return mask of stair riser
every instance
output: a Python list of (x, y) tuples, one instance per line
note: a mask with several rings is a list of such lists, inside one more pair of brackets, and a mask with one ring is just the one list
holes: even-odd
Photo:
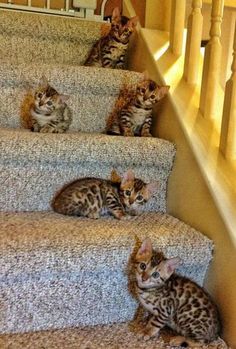
[[(71, 94), (66, 87), (58, 87), (58, 92), (71, 96), (70, 97), (67, 103), (72, 112), (73, 121), (69, 128), (70, 131), (97, 132), (104, 132), (105, 130), (107, 117), (112, 110), (117, 98), (116, 96), (102, 95), (95, 95), (88, 91), (79, 91), (75, 94)], [(1, 118), (0, 125), (3, 127), (18, 128), (24, 125), (24, 119), (29, 119), (23, 116), (27, 114), (22, 111), (27, 109), (24, 107), (27, 96), (27, 89), (22, 88), (22, 86), (15, 87), (2, 87), (0, 97), (1, 113), (0, 111)], [(31, 96), (34, 92), (32, 88)]]
[(0, 126), (17, 128), (22, 124), (22, 120), (27, 119), (29, 114), (29, 95), (33, 96), (36, 88), (42, 76), (46, 76), (50, 83), (58, 92), (69, 96), (68, 105), (71, 109), (73, 114), (73, 122), (70, 127), (70, 130), (78, 130), (86, 132), (104, 132), (107, 118), (114, 107), (115, 102), (123, 85), (137, 83), (141, 78), (141, 74), (137, 73), (121, 72), (112, 70), (96, 69), (85, 67), (76, 67), (63, 65), (49, 64), (45, 66), (41, 64), (37, 65), (24, 64), (17, 67), (5, 63), (0, 66), (0, 82), (1, 92), (0, 97), (1, 113)]
[(0, 54), (1, 60), (8, 61), (13, 58), (17, 63), (31, 62), (43, 64), (44, 63), (76, 65), (83, 65), (91, 49), (93, 42), (85, 42), (81, 43), (74, 41), (68, 41), (64, 40), (56, 41), (45, 40), (45, 38), (36, 38), (38, 39), (27, 37), (7, 37), (0, 34), (0, 40), (1, 44), (0, 49)]
[[(109, 178), (112, 168), (110, 164), (92, 163), (80, 163), (76, 164), (68, 163), (64, 164), (52, 163), (51, 166), (42, 162), (42, 164), (32, 164), (30, 163), (18, 165), (13, 163), (9, 164), (0, 165), (0, 211), (42, 211), (50, 209), (50, 203), (54, 195), (62, 186), (71, 181), (81, 177), (88, 177)], [(166, 212), (166, 178), (160, 179), (160, 175), (157, 168), (153, 167), (138, 167), (132, 166), (136, 176), (147, 181), (159, 180), (159, 188), (157, 194), (145, 205), (144, 210)], [(116, 168), (120, 174), (124, 172), (129, 168), (117, 166)]]
[[(40, 330), (64, 328), (75, 326), (82, 326), (123, 322), (133, 319), (137, 308), (137, 303), (128, 291), (127, 278), (125, 274), (118, 271), (108, 271), (101, 273), (97, 272), (95, 273), (85, 272), (78, 276), (68, 275), (68, 278), (62, 278), (61, 275), (50, 280), (38, 277), (29, 278), (26, 282), (2, 283), (0, 287), (0, 296), (1, 300), (0, 307), (1, 316), (0, 325), (0, 333), (37, 331)], [(198, 266), (194, 266), (180, 270), (185, 274), (190, 276), (194, 275), (196, 281), (202, 284), (206, 269), (204, 265)]]

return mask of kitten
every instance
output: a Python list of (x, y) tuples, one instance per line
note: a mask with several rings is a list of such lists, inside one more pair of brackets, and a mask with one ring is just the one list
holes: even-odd
[(118, 7), (113, 10), (112, 17), (111, 28), (108, 34), (98, 40), (94, 45), (84, 65), (87, 66), (92, 66), (109, 68), (113, 68), (124, 69), (125, 60), (125, 56), (127, 51), (130, 37), (134, 30), (136, 26), (138, 21), (138, 17), (133, 17), (130, 19), (124, 16), (120, 15), (119, 9)]
[(55, 211), (64, 215), (81, 216), (97, 219), (103, 214), (108, 212), (118, 219), (126, 219), (130, 217), (129, 212), (133, 213), (132, 210), (137, 210), (151, 198), (157, 188), (157, 183), (153, 182), (148, 184), (144, 183), (141, 179), (135, 178), (134, 174), (132, 170), (128, 170), (121, 178), (117, 175), (113, 176), (112, 180), (108, 180), (96, 178), (81, 178), (67, 185), (57, 194), (52, 203), (52, 206)]
[(160, 331), (166, 324), (181, 335), (173, 338), (170, 345), (194, 345), (198, 346), (203, 343), (208, 343), (214, 340), (218, 337), (220, 330), (220, 323), (217, 309), (210, 297), (203, 289), (191, 280), (173, 273), (181, 262), (179, 257), (167, 259), (159, 252), (153, 251), (151, 241), (147, 238), (142, 244), (136, 255), (135, 259), (136, 289), (138, 298), (143, 307), (152, 314), (145, 329), (143, 335), (146, 340), (153, 336), (159, 336)]
[(127, 89), (120, 93), (114, 110), (107, 120), (106, 133), (111, 135), (136, 136), (152, 137), (150, 130), (152, 123), (152, 110), (154, 105), (167, 94), (170, 86), (158, 86), (153, 80), (147, 79), (144, 75), (144, 80), (139, 83), (134, 91)]
[(71, 111), (65, 102), (70, 97), (59, 93), (52, 87), (48, 83), (47, 79), (43, 76), (40, 81), (39, 86), (35, 93), (33, 105), (30, 111), (31, 116), (32, 126), (31, 130), (35, 132), (48, 133), (63, 133), (67, 131), (72, 121), (72, 115)]

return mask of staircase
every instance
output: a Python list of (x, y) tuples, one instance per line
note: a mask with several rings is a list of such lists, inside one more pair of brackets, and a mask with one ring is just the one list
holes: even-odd
[[(127, 83), (134, 84), (140, 79), (140, 74), (135, 72), (93, 68), (81, 66), (92, 44), (100, 36), (101, 24), (73, 19), (0, 10), (0, 86), (0, 140), (0, 266), (0, 342), (1, 348), (124, 348), (147, 348), (147, 344), (139, 340), (128, 324), (119, 324), (134, 319), (138, 304), (129, 291), (127, 270), (128, 260), (137, 240), (149, 236), (156, 247), (162, 249), (167, 256), (180, 256), (183, 260), (180, 272), (202, 284), (212, 256), (213, 243), (198, 231), (166, 213), (166, 197), (168, 180), (173, 166), (176, 150), (174, 144), (166, 140), (154, 138), (136, 138), (107, 136), (103, 133), (107, 116), (111, 110), (122, 86)], [(70, 180), (85, 176), (108, 178), (113, 168), (121, 172), (131, 167), (137, 176), (147, 181), (158, 180), (160, 185), (158, 192), (148, 204), (143, 214), (128, 221), (119, 221), (112, 218), (93, 220), (59, 215), (51, 211), (50, 202), (55, 192)], [(22, 127), (22, 103), (27, 92), (35, 87), (42, 75), (46, 76), (52, 85), (61, 92), (70, 95), (69, 104), (73, 112), (74, 119), (69, 133), (59, 135), (33, 133)], [(165, 346), (162, 342), (155, 339), (148, 344), (149, 348)], [(130, 341), (124, 345), (124, 338)]]

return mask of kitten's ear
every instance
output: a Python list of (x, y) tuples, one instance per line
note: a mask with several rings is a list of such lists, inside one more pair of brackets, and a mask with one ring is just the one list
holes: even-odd
[(139, 260), (144, 260), (150, 258), (152, 254), (152, 244), (150, 238), (146, 238), (142, 243), (142, 244), (138, 251), (136, 255), (136, 259)]
[(128, 22), (128, 27), (135, 28), (137, 26), (139, 19), (139, 17), (137, 16), (130, 18)]
[(40, 79), (39, 81), (39, 85), (42, 89), (43, 88), (47, 87), (49, 83), (48, 82), (47, 78), (46, 78), (44, 74)]
[(134, 172), (130, 169), (129, 170), (125, 172), (122, 176), (121, 186), (122, 185), (123, 185), (127, 182), (133, 181), (135, 178)]
[(112, 21), (119, 21), (121, 17), (119, 7), (115, 7), (112, 13)]
[(158, 100), (162, 99), (168, 92), (168, 91), (170, 87), (171, 86), (160, 86), (158, 89), (157, 94)]
[(148, 183), (146, 186), (149, 196), (151, 196), (156, 193), (159, 187), (159, 182), (155, 181)]
[(178, 257), (173, 257), (175, 258), (166, 259), (168, 260), (164, 261), (165, 271), (168, 277), (170, 277), (176, 269), (181, 263), (181, 259)]
[(122, 180), (120, 175), (119, 175), (115, 169), (113, 169), (111, 173), (111, 181), (115, 183), (121, 183)]
[(68, 95), (61, 94), (60, 96), (59, 94), (60, 102), (63, 103), (64, 103), (71, 97)]

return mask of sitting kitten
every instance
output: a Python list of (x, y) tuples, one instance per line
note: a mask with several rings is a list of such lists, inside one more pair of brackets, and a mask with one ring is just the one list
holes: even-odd
[(135, 257), (136, 272), (136, 289), (138, 298), (143, 307), (152, 314), (145, 329), (143, 334), (145, 339), (155, 336), (159, 336), (160, 331), (166, 324), (182, 336), (173, 337), (170, 345), (199, 345), (201, 343), (208, 343), (214, 340), (218, 337), (220, 330), (220, 324), (217, 309), (210, 297), (203, 289), (191, 280), (174, 273), (175, 269), (180, 265), (180, 257), (165, 259), (161, 253), (153, 251), (151, 241), (147, 238), (142, 244)]
[(136, 26), (138, 21), (138, 17), (134, 17), (130, 19), (124, 16), (120, 15), (119, 9), (118, 7), (113, 10), (112, 17), (111, 28), (108, 34), (97, 41), (94, 45), (84, 65), (87, 66), (92, 66), (109, 68), (113, 68), (124, 69), (125, 57), (127, 50), (129, 42), (130, 37), (134, 30)]
[(104, 213), (108, 212), (118, 219), (126, 219), (130, 217), (127, 213), (130, 210), (137, 209), (149, 200), (156, 190), (157, 186), (157, 182), (154, 182), (147, 184), (140, 179), (135, 178), (132, 170), (129, 170), (123, 174), (122, 178), (113, 174), (114, 180), (109, 180), (94, 178), (85, 178), (79, 179), (65, 186), (55, 197), (52, 204), (54, 211), (66, 215), (82, 216), (97, 219)]
[(32, 126), (31, 130), (35, 132), (48, 133), (63, 133), (67, 131), (72, 121), (72, 115), (71, 111), (65, 102), (70, 97), (65, 95), (60, 94), (53, 88), (49, 85), (47, 79), (43, 76), (40, 81), (39, 86), (35, 93), (33, 106), (30, 111), (32, 122)]
[(155, 104), (166, 95), (169, 89), (169, 86), (159, 86), (153, 81), (144, 77), (144, 80), (139, 83), (134, 91), (127, 89), (122, 92), (121, 93), (116, 104), (115, 109), (109, 117), (107, 121), (106, 133), (112, 135), (135, 136), (135, 135), (147, 137), (151, 137), (150, 129), (152, 124), (152, 113), (153, 105)]

